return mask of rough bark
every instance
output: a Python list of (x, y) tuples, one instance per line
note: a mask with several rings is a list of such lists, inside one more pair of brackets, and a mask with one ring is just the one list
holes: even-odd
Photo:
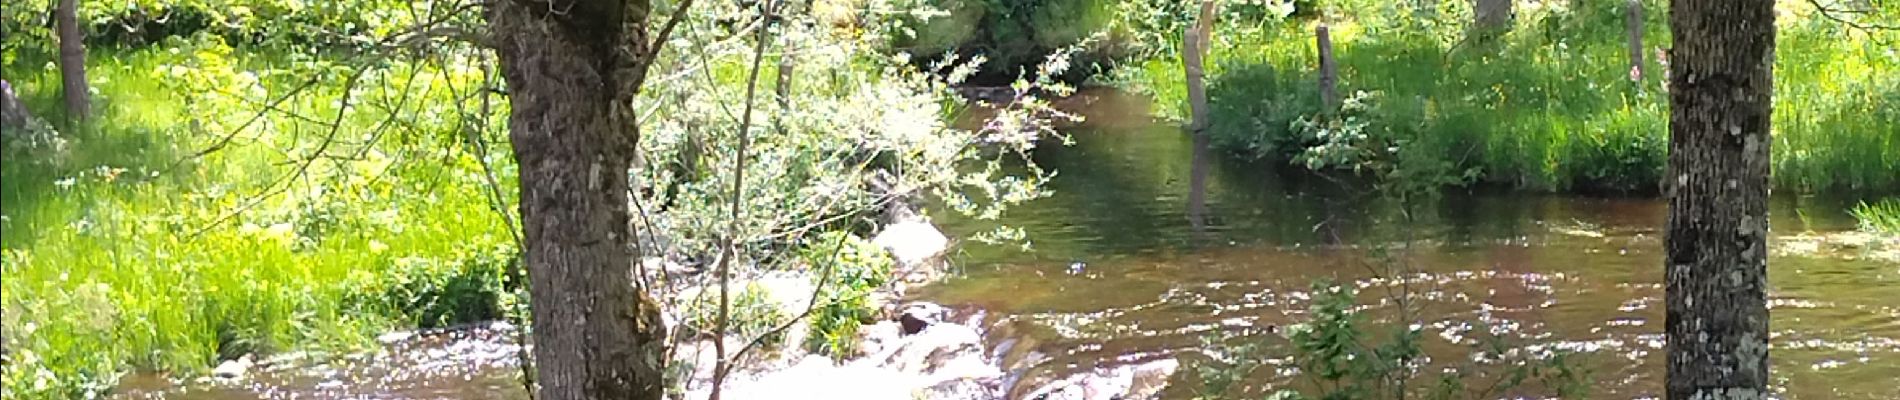
[(503, 71), (511, 96), (510, 136), (520, 170), (520, 201), (532, 304), (534, 355), (539, 384), (537, 399), (660, 399), (663, 394), (663, 331), (655, 302), (635, 288), (629, 275), (636, 257), (629, 217), (629, 168), (639, 138), (631, 107), (646, 56), (647, 0), (504, 0), (493, 3), (489, 17)]
[(1769, 158), (1774, 30), (1774, 0), (1671, 0), (1670, 19), (1673, 38), (1669, 165), (1671, 190), (1665, 242), (1666, 268), (1667, 399), (1675, 400), (1758, 399), (1767, 398), (1769, 314), (1766, 305)]
[(62, 95), (68, 119), (72, 121), (85, 121), (90, 115), (90, 104), (86, 70), (86, 54), (83, 43), (83, 37), (77, 19), (77, 0), (60, 0), (55, 10), (56, 27), (59, 45), (59, 60), (62, 82)]

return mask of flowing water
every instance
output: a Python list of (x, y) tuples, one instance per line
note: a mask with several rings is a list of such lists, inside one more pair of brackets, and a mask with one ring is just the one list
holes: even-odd
[[(1054, 196), (1009, 211), (1002, 221), (1026, 231), (1030, 247), (965, 245), (956, 259), (964, 275), (926, 290), (925, 299), (986, 309), (995, 327), (992, 341), (1009, 347), (1003, 360), (1028, 380), (1048, 379), (1110, 365), (1196, 353), (1210, 333), (1268, 344), (1267, 356), (1285, 357), (1284, 341), (1267, 331), (1301, 321), (1315, 279), (1355, 284), (1372, 311), (1392, 310), (1386, 290), (1408, 288), (1419, 295), (1426, 350), (1441, 360), (1457, 360), (1476, 327), (1484, 326), (1524, 349), (1570, 349), (1590, 375), (1593, 398), (1627, 399), (1661, 396), (1663, 373), (1661, 227), (1667, 204), (1652, 198), (1601, 198), (1510, 193), (1453, 193), (1406, 218), (1396, 203), (1367, 194), (1369, 185), (1322, 179), (1265, 164), (1210, 161), (1202, 211), (1192, 212), (1192, 142), (1177, 128), (1146, 123), (1140, 102), (1104, 92), (1079, 96), (1092, 122), (1073, 131), (1075, 146), (1040, 150), (1036, 162), (1059, 171)], [(1867, 259), (1863, 251), (1825, 246), (1830, 251), (1777, 252), (1770, 265), (1774, 387), (1786, 399), (1900, 399), (1900, 263)], [(1771, 214), (1777, 235), (1824, 235), (1854, 229), (1842, 201), (1777, 196)], [(1391, 285), (1393, 260), (1406, 260), (1408, 285)], [(945, 219), (953, 236), (983, 229), (981, 224)], [(1286, 384), (1289, 379), (1267, 376), (1258, 385)], [(1390, 325), (1392, 313), (1370, 312)]]
[[(1060, 171), (1053, 196), (1011, 209), (1003, 221), (1028, 232), (1029, 248), (965, 243), (953, 257), (962, 275), (923, 290), (918, 298), (983, 311), (991, 327), (990, 340), (1011, 374), (1017, 396), (1040, 382), (1100, 367), (1171, 357), (1192, 360), (1210, 334), (1270, 344), (1262, 357), (1285, 358), (1273, 328), (1300, 322), (1312, 282), (1320, 278), (1359, 286), (1371, 314), (1391, 325), (1387, 290), (1401, 287), (1419, 294), (1426, 349), (1438, 360), (1458, 360), (1461, 343), (1490, 330), (1522, 349), (1558, 349), (1578, 352), (1577, 366), (1590, 370), (1594, 398), (1630, 399), (1660, 396), (1663, 374), (1661, 224), (1666, 204), (1647, 198), (1599, 198), (1508, 193), (1452, 193), (1406, 219), (1394, 202), (1369, 195), (1367, 185), (1322, 179), (1268, 165), (1221, 160), (1207, 163), (1202, 207), (1192, 208), (1192, 142), (1177, 128), (1151, 122), (1142, 100), (1109, 92), (1087, 92), (1064, 102), (1091, 119), (1069, 130), (1077, 144), (1039, 149), (1037, 162)], [(1794, 240), (1777, 239), (1777, 248), (1803, 248), (1771, 259), (1773, 385), (1784, 399), (1897, 399), (1900, 391), (1900, 263), (1870, 259), (1861, 249), (1788, 245)], [(455, 399), (522, 398), (509, 330), (485, 328), (395, 339), (384, 351), (318, 363), (288, 361), (289, 368), (268, 368), (239, 383), (179, 385), (151, 375), (129, 377), (122, 398), (372, 398)], [(1780, 196), (1773, 201), (1773, 228), (1782, 237), (1803, 233), (1825, 235), (1853, 229), (1843, 202)], [(967, 236), (985, 225), (940, 216), (952, 236)], [(1404, 260), (1412, 271), (1400, 280), (1383, 271), (1391, 260)], [(1256, 386), (1290, 382), (1276, 370), (1256, 376)]]

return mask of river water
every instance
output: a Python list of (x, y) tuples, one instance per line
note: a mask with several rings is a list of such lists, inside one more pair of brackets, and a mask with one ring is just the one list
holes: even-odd
[[(1374, 328), (1407, 322), (1391, 318), (1392, 259), (1406, 261), (1405, 287), (1418, 295), (1427, 354), (1448, 364), (1464, 357), (1462, 342), (1491, 330), (1519, 350), (1572, 350), (1574, 365), (1588, 371), (1593, 398), (1632, 399), (1660, 397), (1663, 375), (1661, 224), (1667, 207), (1657, 199), (1455, 192), (1405, 218), (1394, 202), (1369, 195), (1366, 185), (1322, 179), (1270, 165), (1217, 158), (1207, 161), (1202, 207), (1191, 208), (1193, 144), (1178, 128), (1151, 122), (1143, 100), (1110, 92), (1085, 92), (1062, 103), (1090, 119), (1070, 129), (1074, 146), (1041, 148), (1034, 157), (1040, 165), (1058, 170), (1053, 196), (1013, 208), (1002, 220), (1028, 232), (1029, 246), (962, 243), (952, 258), (961, 274), (914, 296), (959, 308), (984, 310), (990, 343), (1011, 373), (1015, 396), (1043, 382), (1091, 369), (1164, 358), (1195, 360), (1210, 335), (1264, 344), (1262, 357), (1285, 359), (1285, 340), (1271, 332), (1302, 320), (1312, 282), (1320, 278), (1359, 286)], [(1779, 250), (1771, 261), (1773, 386), (1783, 399), (1900, 399), (1900, 263), (1869, 258), (1864, 251), (1836, 246), (1795, 246), (1795, 235), (1826, 236), (1852, 230), (1846, 201), (1784, 196), (1773, 199), (1772, 222)], [(119, 397), (191, 399), (317, 398), (523, 399), (508, 329), (483, 328), (390, 339), (383, 351), (337, 359), (284, 363), (234, 383), (175, 384), (158, 375), (128, 376)], [(988, 226), (939, 214), (946, 231), (965, 237)], [(1249, 382), (1258, 389), (1298, 383), (1271, 367)], [(1176, 384), (1169, 398), (1187, 398), (1191, 384)], [(1177, 377), (1194, 377), (1191, 367)]]
[[(1075, 146), (1038, 150), (1037, 163), (1060, 171), (1052, 197), (1012, 209), (1001, 220), (1028, 233), (1029, 247), (964, 244), (956, 258), (963, 275), (927, 289), (925, 299), (986, 309), (995, 328), (992, 341), (1014, 347), (1004, 361), (1031, 381), (1160, 357), (1192, 358), (1210, 333), (1262, 343), (1268, 357), (1285, 357), (1285, 341), (1267, 331), (1301, 321), (1313, 280), (1323, 279), (1360, 286), (1372, 320), (1392, 324), (1389, 297), (1393, 260), (1407, 260), (1411, 290), (1419, 295), (1426, 350), (1441, 361), (1462, 359), (1452, 340), (1471, 340), (1468, 329), (1486, 325), (1520, 348), (1570, 350), (1590, 375), (1592, 398), (1627, 399), (1661, 396), (1663, 373), (1663, 277), (1660, 226), (1666, 214), (1666, 202), (1651, 198), (1605, 198), (1508, 193), (1453, 193), (1406, 218), (1394, 202), (1371, 196), (1367, 185), (1317, 178), (1273, 165), (1222, 160), (1208, 162), (1203, 212), (1191, 212), (1193, 142), (1178, 128), (1148, 123), (1140, 100), (1097, 91), (1074, 98), (1091, 120), (1071, 131)], [(1785, 399), (1900, 399), (1900, 263), (1867, 259), (1865, 252), (1823, 245), (1803, 251), (1781, 251), (1770, 261), (1773, 385)], [(1771, 216), (1779, 248), (1795, 248), (1791, 235), (1826, 236), (1854, 229), (1846, 201), (1786, 196), (1774, 198)], [(942, 218), (954, 236), (982, 229), (982, 224)], [(1268, 372), (1254, 384), (1268, 386), (1293, 383)]]

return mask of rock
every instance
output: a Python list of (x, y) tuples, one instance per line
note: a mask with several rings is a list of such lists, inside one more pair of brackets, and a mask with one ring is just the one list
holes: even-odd
[(242, 378), (254, 363), (252, 355), (247, 354), (237, 359), (225, 361), (217, 366), (212, 372), (212, 376), (218, 379), (224, 379), (228, 380)]
[(1156, 399), (1160, 397), (1161, 392), (1166, 389), (1173, 375), (1178, 371), (1180, 364), (1178, 360), (1172, 359), (1151, 362), (1134, 368), (1131, 385), (1123, 399), (1130, 400)]
[(1043, 400), (1135, 400), (1156, 399), (1166, 387), (1170, 378), (1179, 368), (1178, 360), (1168, 359), (1137, 365), (1127, 365), (1106, 369), (1102, 369), (1053, 382), (1034, 391), (1024, 398)]
[(901, 312), (898, 319), (902, 326), (903, 335), (911, 335), (919, 333), (931, 326), (940, 324), (945, 320), (948, 313), (944, 307), (933, 303), (921, 302), (906, 305)]
[[(727, 386), (726, 399), (818, 399), (865, 400), (904, 399), (912, 398), (920, 384), (916, 378), (892, 371), (862, 366), (839, 366), (826, 357), (812, 356), (788, 368), (748, 380), (736, 380)], [(702, 390), (687, 394), (688, 399), (706, 398)]]
[(903, 339), (902, 327), (898, 321), (881, 321), (875, 324), (859, 327), (859, 350), (865, 354), (882, 354), (887, 350), (894, 349)]
[(900, 271), (910, 272), (924, 270), (934, 270), (936, 261), (948, 248), (949, 240), (945, 235), (929, 222), (914, 218), (896, 222), (888, 226), (872, 239), (873, 243), (882, 247), (888, 251), (896, 262)]
[(932, 400), (995, 400), (1003, 398), (994, 379), (960, 378), (941, 382), (920, 391), (916, 397), (921, 399)]
[(937, 324), (929, 327), (914, 335), (907, 336), (894, 347), (871, 359), (880, 367), (904, 373), (927, 375), (940, 375), (951, 378), (999, 376), (1001, 372), (984, 360), (981, 336), (973, 329), (965, 326), (952, 324)]

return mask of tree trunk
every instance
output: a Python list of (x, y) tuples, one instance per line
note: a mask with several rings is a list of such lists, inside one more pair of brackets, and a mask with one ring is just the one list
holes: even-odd
[(1322, 23), (1315, 28), (1319, 67), (1318, 76), (1318, 82), (1323, 112), (1333, 112), (1338, 104), (1339, 99), (1336, 91), (1337, 71), (1330, 35), (1329, 28), (1326, 24)]
[(1474, 9), (1474, 28), (1480, 32), (1490, 33), (1506, 29), (1510, 26), (1513, 16), (1514, 0), (1475, 0)]
[(1640, 90), (1644, 69), (1644, 21), (1642, 0), (1626, 0), (1626, 17), (1627, 43), (1630, 62), (1630, 78)]
[(1770, 317), (1766, 305), (1767, 266), (1766, 237), (1769, 227), (1767, 212), (1774, 31), (1774, 0), (1671, 0), (1670, 21), (1675, 44), (1670, 68), (1671, 94), (1669, 178), (1671, 187), (1665, 240), (1666, 268), (1667, 400), (1767, 398)]
[(10, 83), (0, 78), (0, 134), (7, 136), (16, 136), (26, 129), (34, 118), (17, 97)]
[(1184, 30), (1184, 47), (1182, 52), (1191, 118), (1189, 129), (1192, 139), (1192, 157), (1190, 167), (1190, 188), (1187, 214), (1192, 228), (1198, 233), (1205, 225), (1205, 188), (1209, 165), (1208, 155), (1209, 139), (1207, 129), (1209, 124), (1208, 103), (1204, 79), (1205, 75), (1204, 60), (1210, 42), (1214, 15), (1214, 2), (1205, 0), (1201, 4), (1201, 10), (1195, 26)]
[(629, 222), (629, 169), (639, 135), (630, 109), (646, 57), (647, 0), (503, 0), (494, 2), (488, 17), (511, 98), (510, 136), (520, 170), (520, 201), (532, 304), (534, 356), (539, 383), (538, 400), (597, 399), (660, 399), (663, 394), (663, 332), (656, 303), (635, 288), (629, 274), (637, 255), (630, 243), (636, 237)]
[(68, 121), (84, 121), (89, 117), (90, 111), (89, 93), (86, 72), (86, 53), (84, 47), (82, 34), (77, 19), (77, 0), (60, 0), (55, 10), (56, 27), (58, 36), (62, 85), (62, 93)]

